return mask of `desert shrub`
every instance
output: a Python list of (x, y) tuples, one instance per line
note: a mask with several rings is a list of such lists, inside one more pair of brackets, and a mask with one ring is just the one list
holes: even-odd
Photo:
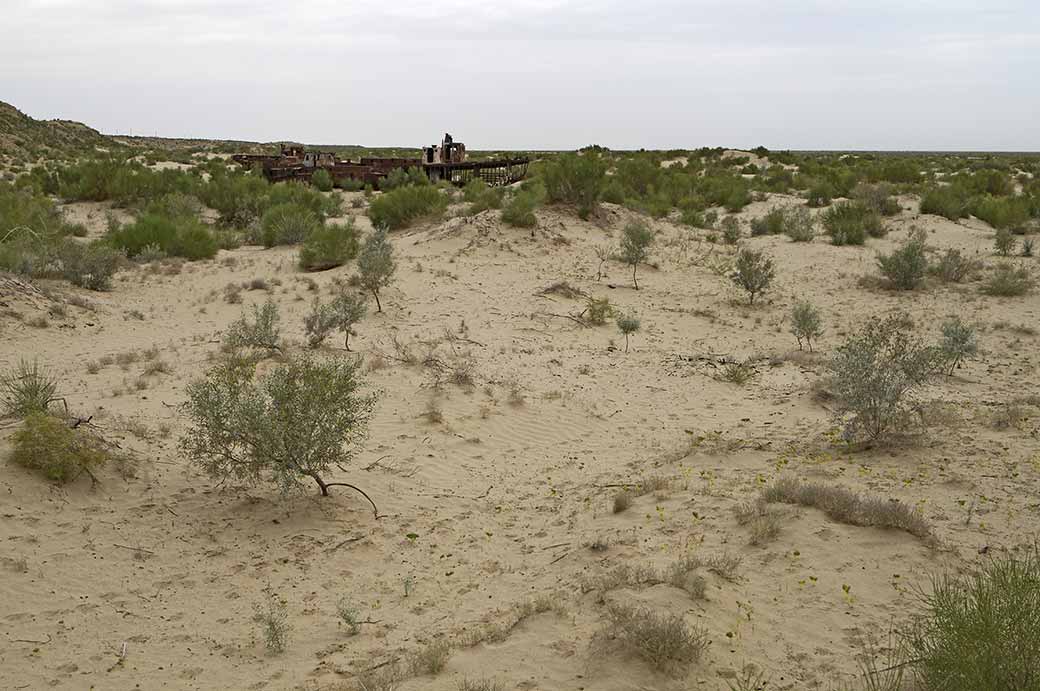
[(589, 298), (586, 303), (586, 307), (584, 315), (585, 321), (593, 325), (600, 326), (606, 323), (607, 320), (614, 315), (614, 309), (610, 302), (609, 298)]
[(625, 337), (625, 353), (629, 352), (629, 339), (630, 335), (636, 332), (640, 329), (641, 324), (639, 319), (631, 315), (624, 314), (617, 317), (616, 323), (619, 330)]
[(377, 227), (365, 240), (361, 247), (357, 261), (359, 284), (364, 290), (371, 292), (377, 303), (377, 312), (381, 312), (380, 290), (384, 287), (389, 285), (396, 270), (396, 264), (391, 243), (384, 227)]
[(1003, 262), (998, 264), (984, 281), (981, 287), (982, 292), (988, 295), (1006, 297), (1024, 295), (1031, 290), (1035, 282), (1028, 268), (1024, 266), (1018, 267), (1009, 262)]
[(909, 158), (898, 157), (887, 160), (882, 164), (878, 173), (878, 179), (893, 183), (905, 183), (910, 184), (917, 183), (920, 179), (921, 175), (918, 163), (914, 160)]
[(223, 343), (226, 349), (231, 350), (254, 349), (268, 351), (280, 351), (280, 332), (279, 327), (280, 317), (276, 304), (269, 299), (262, 305), (254, 305), (252, 321), (246, 313), (230, 324), (223, 338)]
[(272, 595), (254, 606), (254, 612), (253, 621), (260, 625), (267, 650), (275, 654), (284, 652), (289, 642), (291, 627), (288, 622), (288, 611), (286, 602)]
[(784, 216), (783, 233), (787, 235), (793, 242), (811, 242), (815, 236), (815, 220), (809, 210), (803, 207), (789, 207), (784, 209)]
[(379, 188), (385, 192), (408, 186), (428, 186), (430, 182), (426, 174), (421, 168), (412, 166), (407, 168), (397, 168), (392, 170), (380, 181)]
[(884, 183), (873, 184), (865, 183), (860, 183), (852, 190), (852, 198), (866, 206), (882, 216), (890, 216), (898, 214), (901, 209), (898, 201), (891, 196), (893, 192), (891, 185)]
[(606, 181), (607, 162), (597, 154), (589, 151), (580, 154), (574, 153), (561, 154), (546, 163), (542, 171), (542, 177), (545, 187), (548, 201), (554, 203), (566, 203), (576, 205), (580, 218), (587, 219), (597, 206)]
[(184, 219), (197, 220), (202, 210), (202, 203), (195, 195), (174, 192), (165, 195), (151, 202), (147, 207), (147, 212), (155, 215), (173, 219)]
[(326, 496), (330, 487), (345, 483), (328, 483), (324, 478), (330, 469), (349, 462), (355, 446), (361, 441), (375, 400), (362, 392), (361, 361), (341, 358), (323, 361), (294, 355), (257, 381), (253, 363), (230, 357), (187, 386), (188, 401), (182, 406), (190, 424), (180, 446), (192, 463), (212, 478), (256, 484), (266, 481), (275, 485), (284, 495), (298, 488), (309, 477)]
[(803, 482), (792, 477), (781, 477), (761, 492), (761, 500), (767, 503), (782, 503), (813, 507), (822, 510), (829, 518), (842, 523), (858, 526), (899, 529), (923, 539), (930, 544), (935, 544), (936, 538), (931, 527), (918, 509), (911, 505), (878, 497), (865, 497), (844, 488), (812, 482)]
[(718, 380), (742, 386), (752, 380), (758, 373), (752, 362), (748, 361), (733, 361), (725, 364), (717, 376)]
[(800, 351), (804, 341), (811, 353), (813, 349), (813, 341), (818, 339), (822, 332), (822, 320), (818, 310), (809, 300), (799, 300), (793, 307), (791, 313), (791, 333), (796, 337)]
[(680, 614), (659, 614), (649, 609), (613, 603), (608, 605), (607, 614), (610, 624), (600, 636), (601, 640), (607, 640), (625, 652), (641, 659), (657, 672), (677, 674), (688, 665), (698, 660), (708, 644), (707, 634), (703, 629), (689, 627)]
[(913, 290), (919, 287), (924, 281), (928, 267), (926, 233), (923, 229), (914, 229), (900, 248), (888, 254), (878, 253), (877, 261), (881, 274), (887, 279), (891, 286), (899, 290)]
[(341, 207), (341, 197), (337, 195), (326, 195), (311, 186), (300, 182), (291, 181), (273, 184), (268, 187), (265, 203), (265, 208), (271, 208), (284, 204), (293, 204), (307, 209), (322, 222), (329, 217), (339, 214)]
[(630, 221), (623, 229), (617, 258), (632, 266), (634, 287), (638, 290), (638, 285), (636, 277), (637, 266), (649, 257), (649, 251), (654, 239), (653, 233), (647, 225), (639, 221)]
[(27, 415), (21, 428), (12, 435), (12, 461), (30, 469), (40, 471), (49, 479), (61, 483), (73, 480), (82, 472), (90, 474), (93, 469), (102, 465), (107, 459), (106, 451), (97, 439), (83, 430), (71, 428), (65, 421), (40, 411), (34, 411)]
[(62, 277), (77, 286), (96, 291), (107, 290), (111, 285), (111, 279), (124, 257), (122, 253), (101, 242), (87, 244), (70, 239), (66, 239), (58, 246), (57, 255), (61, 265)]
[(464, 188), (463, 197), (469, 204), (465, 214), (473, 215), (489, 209), (498, 209), (502, 207), (503, 189), (490, 187), (480, 178), (474, 178)]
[(1001, 228), (996, 231), (994, 239), (994, 249), (1000, 255), (1006, 257), (1013, 252), (1017, 244), (1017, 240), (1010, 230), (1006, 228)]
[(921, 198), (920, 209), (921, 213), (942, 216), (952, 221), (956, 221), (967, 215), (967, 199), (958, 187), (946, 186), (929, 188)]
[(776, 207), (768, 212), (765, 216), (751, 220), (751, 232), (752, 236), (771, 235), (783, 233), (785, 225), (784, 208)]
[(958, 317), (953, 317), (943, 323), (941, 327), (942, 335), (940, 346), (942, 357), (948, 366), (947, 374), (952, 375), (957, 367), (964, 361), (974, 358), (978, 352), (978, 344), (975, 328), (965, 323)]
[(1030, 218), (1030, 208), (1031, 200), (1026, 197), (996, 197), (987, 195), (973, 201), (969, 208), (972, 214), (997, 229), (1016, 229), (1022, 227)]
[(409, 662), (409, 671), (414, 675), (436, 675), (444, 669), (452, 653), (452, 647), (448, 641), (441, 639), (425, 646), (410, 657)]
[(1036, 663), (1040, 658), (1040, 559), (1033, 549), (1020, 557), (1013, 554), (996, 557), (984, 564), (979, 570), (964, 576), (942, 576), (934, 579), (931, 592), (923, 597), (924, 613), (916, 618), (905, 637), (908, 657), (913, 675), (922, 689), (942, 689), (946, 691), (974, 691), (982, 689), (1032, 691), (1040, 690), (1040, 676)]
[(834, 191), (831, 185), (825, 181), (821, 181), (812, 185), (807, 192), (806, 197), (808, 206), (816, 208), (829, 206), (834, 195)]
[(307, 235), (299, 251), (299, 267), (306, 271), (322, 271), (339, 266), (354, 258), (357, 254), (359, 245), (356, 231), (352, 218), (345, 225), (321, 225)]
[(939, 260), (929, 267), (929, 272), (935, 275), (945, 282), (961, 283), (978, 269), (978, 262), (964, 256), (960, 250), (955, 248), (948, 248), (941, 256)]
[(314, 233), (322, 229), (322, 222), (314, 212), (302, 205), (291, 202), (287, 202), (270, 207), (263, 215), (260, 224), (260, 242), (264, 247), (269, 248), (280, 245), (289, 245), (303, 243)]
[(333, 188), (333, 180), (329, 172), (320, 168), (311, 175), (310, 183), (320, 191), (325, 192), (331, 191)]
[(219, 224), (225, 227), (246, 228), (260, 219), (269, 205), (268, 191), (270, 187), (266, 180), (258, 175), (233, 173), (222, 173), (212, 177), (209, 183), (199, 189), (200, 197), (206, 205), (219, 211)]
[(110, 230), (105, 237), (105, 241), (112, 246), (125, 252), (128, 257), (137, 257), (150, 248), (157, 248), (168, 256), (177, 256), (192, 260), (213, 258), (217, 251), (217, 243), (211, 232), (203, 225), (197, 221), (188, 219), (174, 219), (152, 214), (144, 214), (133, 223)]
[(913, 392), (935, 374), (941, 361), (941, 355), (936, 348), (926, 346), (912, 331), (912, 325), (904, 315), (895, 315), (882, 320), (871, 320), (857, 333), (851, 336), (839, 347), (830, 364), (831, 374), (830, 383), (837, 403), (835, 414), (843, 423), (845, 440), (852, 441), (863, 437), (871, 441), (881, 440), (895, 430), (898, 425), (911, 417), (912, 398)]
[(753, 304), (755, 297), (767, 290), (775, 277), (775, 268), (773, 260), (763, 251), (742, 248), (737, 254), (733, 271), (730, 275), (731, 281), (749, 294), (749, 304)]
[(885, 233), (880, 216), (875, 212), (866, 206), (857, 202), (842, 202), (834, 205), (821, 215), (826, 232), (830, 235), (833, 245), (861, 245), (865, 243), (867, 236), (876, 237), (882, 237)]
[(501, 218), (506, 224), (516, 227), (533, 227), (538, 223), (534, 212), (541, 204), (545, 197), (545, 188), (539, 181), (524, 183), (522, 188), (514, 193), (502, 209)]
[(1033, 237), (1023, 238), (1021, 256), (1026, 257), (1031, 257), (1034, 255), (1034, 251), (1035, 241)]
[(309, 345), (313, 348), (320, 346), (329, 335), (336, 331), (343, 331), (345, 338), (344, 343), (345, 349), (349, 351), (349, 337), (354, 334), (353, 325), (362, 319), (367, 311), (367, 307), (363, 299), (356, 294), (343, 292), (335, 297), (330, 303), (322, 304), (319, 298), (315, 298), (312, 307), (312, 312), (304, 318), (305, 331), (308, 337)]
[(412, 222), (421, 217), (439, 214), (447, 207), (448, 198), (435, 187), (428, 185), (418, 186), (410, 185), (397, 188), (383, 193), (372, 200), (367, 213), (374, 227), (385, 227), (391, 231), (409, 226)]
[(720, 227), (724, 243), (732, 245), (737, 244), (741, 236), (741, 231), (738, 219), (734, 216), (728, 216), (720, 222)]
[(6, 418), (25, 418), (36, 413), (46, 413), (51, 403), (61, 400), (57, 393), (57, 381), (40, 366), (38, 362), (22, 359), (15, 368), (0, 375), (0, 405), (2, 405), (2, 416)]

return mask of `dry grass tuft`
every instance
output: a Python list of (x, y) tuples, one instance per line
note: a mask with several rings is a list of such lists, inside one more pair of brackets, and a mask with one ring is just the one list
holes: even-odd
[(931, 527), (918, 510), (900, 501), (862, 496), (845, 488), (801, 481), (794, 478), (779, 478), (773, 485), (762, 491), (761, 499), (768, 503), (784, 503), (818, 508), (834, 521), (856, 526), (890, 528), (902, 530), (922, 539), (931, 546), (936, 545), (938, 541)]
[(708, 644), (707, 633), (702, 629), (689, 627), (680, 614), (659, 614), (648, 608), (619, 604), (610, 604), (607, 610), (609, 623), (598, 637), (600, 649), (607, 650), (614, 648), (643, 660), (655, 671), (668, 674), (679, 674), (685, 667), (698, 660)]
[(452, 645), (447, 641), (443, 639), (430, 643), (410, 657), (408, 666), (412, 675), (436, 675), (444, 669), (452, 652)]
[(774, 540), (779, 534), (781, 527), (780, 521), (781, 517), (778, 512), (770, 508), (767, 503), (760, 499), (754, 502), (746, 502), (736, 508), (736, 516), (739, 525), (749, 527), (751, 532), (749, 543), (754, 546), (760, 546)]

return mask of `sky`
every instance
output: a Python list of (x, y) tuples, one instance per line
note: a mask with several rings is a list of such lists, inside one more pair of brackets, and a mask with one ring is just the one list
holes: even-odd
[(434, 143), (447, 130), (471, 149), (572, 149), (593, 143), (617, 149), (765, 146), (774, 149), (959, 150), (1040, 151), (1040, 3), (1036, 0), (271, 0), (0, 0), (0, 98), (34, 117), (76, 119), (106, 133), (379, 146), (420, 146)]

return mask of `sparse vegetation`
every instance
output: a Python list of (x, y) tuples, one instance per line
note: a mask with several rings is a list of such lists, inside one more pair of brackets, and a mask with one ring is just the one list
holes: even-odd
[(284, 652), (288, 644), (291, 631), (291, 627), (288, 622), (288, 613), (287, 604), (282, 600), (270, 595), (261, 603), (255, 604), (253, 620), (260, 626), (267, 650), (272, 653), (277, 654)]
[(638, 285), (636, 273), (639, 264), (645, 262), (649, 255), (649, 251), (654, 239), (653, 233), (647, 225), (641, 222), (634, 221), (627, 224), (623, 231), (618, 253), (618, 259), (632, 267), (633, 286), (638, 290)]
[(625, 353), (629, 352), (629, 339), (630, 335), (638, 331), (641, 326), (640, 320), (632, 315), (626, 315), (622, 314), (617, 319), (617, 326), (619, 330), (625, 337)]
[(650, 609), (616, 603), (612, 603), (607, 607), (608, 627), (600, 634), (601, 644), (608, 648), (616, 646), (621, 652), (633, 655), (641, 659), (655, 671), (670, 674), (677, 674), (687, 666), (698, 660), (708, 644), (706, 631), (688, 626), (682, 616), (677, 614), (660, 614)]
[(367, 237), (362, 245), (357, 262), (359, 283), (362, 288), (372, 294), (377, 304), (377, 312), (381, 312), (380, 290), (391, 283), (396, 267), (392, 246), (384, 228), (378, 228)]
[(881, 237), (886, 233), (880, 217), (877, 213), (865, 205), (857, 202), (840, 202), (833, 205), (821, 215), (822, 222), (834, 245), (861, 245), (865, 244), (867, 237)]
[(21, 360), (16, 368), (0, 376), (0, 401), (3, 407), (3, 417), (23, 419), (35, 414), (47, 413), (51, 403), (61, 400), (57, 393), (57, 381), (41, 367), (37, 361)]
[(310, 347), (317, 348), (335, 331), (342, 331), (344, 335), (344, 348), (349, 351), (349, 339), (351, 335), (356, 335), (352, 326), (362, 319), (367, 311), (367, 306), (361, 297), (352, 293), (342, 292), (330, 302), (322, 304), (319, 298), (315, 298), (312, 304), (312, 311), (304, 319), (305, 329)]
[(41, 411), (33, 411), (26, 416), (22, 425), (12, 436), (12, 449), (11, 460), (18, 465), (41, 472), (49, 479), (59, 483), (71, 482), (83, 472), (93, 477), (92, 471), (105, 463), (109, 456), (99, 440), (84, 430), (71, 428), (64, 420)]
[(912, 231), (900, 248), (888, 254), (878, 254), (877, 261), (882, 274), (893, 288), (900, 290), (913, 290), (921, 286), (924, 281), (928, 266), (926, 238), (925, 231), (918, 229)]
[(813, 350), (813, 341), (818, 339), (823, 333), (822, 319), (818, 309), (809, 300), (800, 300), (795, 303), (791, 312), (791, 333), (797, 338), (799, 350), (803, 349), (803, 341), (812, 353)]
[(1034, 287), (1035, 280), (1027, 267), (1023, 266), (1016, 266), (1009, 262), (1003, 262), (996, 266), (982, 284), (981, 291), (989, 296), (1010, 297), (1025, 295)]
[(978, 353), (978, 344), (975, 328), (965, 323), (958, 317), (953, 317), (942, 324), (942, 339), (940, 345), (942, 357), (948, 367), (947, 374), (952, 376), (955, 370), (966, 360), (973, 359)]
[(253, 320), (249, 319), (248, 315), (244, 314), (238, 319), (230, 324), (224, 336), (223, 343), (226, 348), (232, 350), (259, 350), (268, 352), (281, 350), (279, 325), (280, 317), (277, 306), (272, 300), (268, 299), (264, 304), (253, 306)]
[(773, 260), (764, 251), (742, 248), (737, 254), (733, 271), (730, 275), (731, 281), (740, 288), (747, 292), (749, 305), (753, 304), (756, 297), (767, 290), (775, 277), (775, 268)]

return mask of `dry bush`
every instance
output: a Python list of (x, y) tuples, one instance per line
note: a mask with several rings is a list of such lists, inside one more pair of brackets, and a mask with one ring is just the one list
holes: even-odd
[(494, 679), (483, 678), (479, 679), (471, 679), (467, 677), (461, 680), (457, 686), (458, 691), (505, 691), (505, 687), (498, 681)]
[(949, 248), (940, 256), (939, 260), (930, 265), (928, 269), (929, 273), (937, 277), (944, 282), (961, 283), (968, 279), (981, 268), (981, 262), (965, 257), (958, 248)]
[(985, 294), (992, 296), (1006, 297), (1026, 295), (1033, 287), (1036, 282), (1029, 269), (1024, 266), (1017, 267), (1008, 262), (1002, 262), (996, 266), (990, 275), (983, 283), (980, 289)]
[(685, 591), (693, 598), (698, 600), (705, 599), (706, 595), (707, 582), (705, 578), (696, 571), (703, 566), (700, 559), (692, 555), (688, 554), (681, 557), (671, 564), (668, 570), (667, 582), (674, 587)]
[(416, 652), (409, 658), (408, 665), (409, 671), (414, 675), (436, 675), (444, 669), (452, 653), (452, 645), (447, 641), (442, 639), (433, 642)]
[(749, 528), (751, 532), (749, 543), (754, 546), (760, 546), (774, 540), (779, 534), (781, 527), (779, 512), (772, 510), (764, 501), (760, 500), (752, 502), (746, 502), (737, 507), (736, 516), (738, 524)]
[(580, 591), (584, 593), (597, 591), (603, 593), (624, 587), (631, 588), (660, 584), (666, 581), (663, 575), (650, 565), (633, 566), (626, 564), (621, 564), (606, 573), (595, 576), (582, 576), (579, 582)]
[(899, 529), (918, 537), (931, 546), (937, 545), (938, 541), (932, 529), (919, 510), (900, 501), (862, 496), (845, 488), (803, 481), (790, 477), (782, 477), (761, 492), (761, 500), (768, 503), (783, 503), (818, 508), (834, 521), (856, 526)]
[(557, 295), (565, 298), (572, 299), (584, 298), (588, 295), (581, 289), (573, 286), (565, 281), (557, 281), (538, 291), (537, 295)]
[(709, 571), (730, 582), (736, 582), (740, 579), (739, 570), (744, 559), (739, 555), (732, 554), (728, 552), (724, 552), (712, 556), (703, 561), (703, 564)]
[(632, 496), (630, 492), (626, 490), (621, 490), (615, 494), (613, 501), (613, 513), (620, 513), (625, 511), (631, 507), (632, 503)]
[(615, 649), (642, 659), (655, 671), (668, 674), (679, 674), (684, 668), (698, 660), (708, 644), (708, 634), (702, 629), (689, 627), (681, 615), (673, 614), (659, 614), (650, 609), (615, 603), (608, 606), (607, 611), (609, 623), (598, 636), (600, 646), (605, 650)]

